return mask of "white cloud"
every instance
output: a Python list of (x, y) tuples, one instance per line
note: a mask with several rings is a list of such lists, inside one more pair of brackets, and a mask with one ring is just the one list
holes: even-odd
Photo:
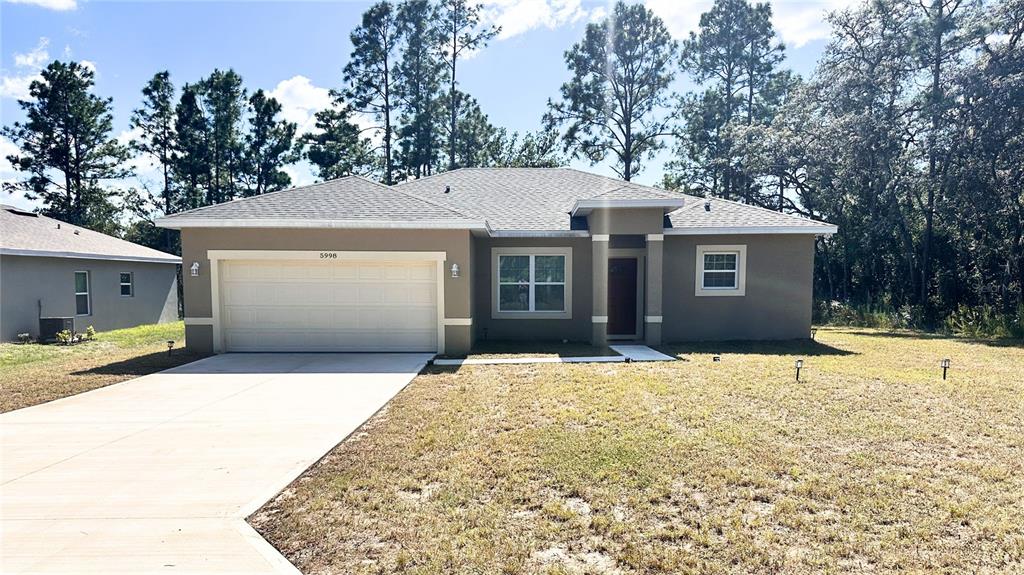
[[(824, 18), (828, 12), (859, 4), (862, 0), (777, 0), (772, 2), (773, 24), (780, 38), (787, 46), (798, 48), (812, 41), (826, 39), (831, 36), (831, 28)], [(701, 14), (712, 8), (713, 2), (706, 0), (700, 0), (692, 2), (682, 2), (678, 0), (645, 0), (645, 5), (662, 18), (675, 38), (687, 38), (690, 32), (697, 30)]]
[[(508, 39), (535, 29), (543, 27), (555, 29), (564, 25), (571, 24), (590, 17), (591, 12), (582, 7), (582, 0), (485, 0), (482, 15), (484, 22), (502, 27), (497, 39)], [(600, 6), (593, 11), (604, 11)]]
[(77, 0), (4, 0), (7, 2), (14, 4), (27, 4), (39, 6), (48, 9), (60, 11), (65, 11), (77, 9)]
[(27, 53), (15, 53), (14, 58), (15, 66), (21, 68), (41, 69), (48, 63), (49, 59), (48, 47), (50, 40), (45, 37), (41, 37), (36, 47)]
[(47, 48), (49, 44), (49, 39), (41, 36), (35, 48), (25, 53), (14, 53), (13, 57), (17, 73), (10, 73), (5, 69), (0, 76), (0, 97), (4, 97), (23, 100), (27, 100), (30, 96), (29, 87), (32, 82), (40, 77), (39, 72), (49, 61), (49, 54)]
[(88, 60), (82, 60), (78, 62), (80, 65), (89, 70), (95, 75), (97, 72), (97, 68), (96, 64), (92, 61)]
[(332, 99), (328, 89), (313, 85), (310, 79), (299, 74), (289, 79), (282, 81), (268, 94), (277, 100), (282, 106), (282, 117), (287, 121), (297, 123), (299, 135), (314, 131), (315, 127), (315, 113), (332, 105)]
[(313, 166), (308, 161), (304, 160), (294, 164), (285, 166), (281, 169), (291, 177), (291, 186), (296, 187), (308, 185), (316, 182), (317, 178), (314, 172)]
[[(0, 136), (0, 183), (12, 182), (19, 179), (19, 175), (7, 159), (7, 156), (19, 154), (20, 150), (16, 144), (4, 136)], [(34, 202), (26, 199), (21, 191), (11, 194), (5, 192), (0, 195), (0, 203), (12, 205), (18, 208), (31, 210), (42, 205), (37, 201)]]

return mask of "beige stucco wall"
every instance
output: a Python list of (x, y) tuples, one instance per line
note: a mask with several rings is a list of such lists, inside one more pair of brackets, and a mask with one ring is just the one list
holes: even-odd
[[(317, 229), (194, 228), (182, 230), (181, 236), (184, 273), (185, 318), (212, 318), (212, 308), (208, 250), (379, 251), (443, 251), (447, 253), (445, 264), (445, 318), (471, 318), (470, 297), (470, 278), (472, 274), (472, 262), (470, 258), (470, 232), (465, 230), (339, 230)], [(211, 352), (212, 338), (204, 336), (207, 330), (190, 330), (198, 341), (188, 341), (189, 347), (205, 353)], [(446, 338), (452, 333), (453, 345), (448, 348), (448, 354), (457, 351), (453, 346), (470, 339), (458, 333), (470, 330), (446, 329)], [(199, 277), (191, 277), (187, 269), (197, 260), (202, 268)], [(451, 278), (448, 271), (455, 262), (461, 269), (460, 278)]]
[[(812, 315), (814, 239), (812, 235), (726, 235), (722, 236), (665, 236), (664, 254), (663, 315), (663, 338), (665, 342), (701, 340), (790, 339), (809, 337)], [(735, 297), (695, 297), (696, 251), (697, 245), (740, 245), (747, 245), (746, 295)]]
[[(5, 255), (0, 257), (0, 338), (5, 341), (14, 340), (18, 333), (28, 333), (38, 337), (38, 318), (41, 312), (43, 317), (74, 317), (76, 309), (75, 302), (74, 271), (88, 271), (90, 275), (91, 315), (74, 318), (76, 330), (83, 331), (91, 324), (97, 331), (102, 331), (177, 320), (176, 264)], [(120, 272), (132, 272), (134, 276), (134, 296), (120, 296)]]
[(614, 209), (594, 209), (588, 217), (589, 230), (593, 234), (661, 234), (664, 227), (664, 210), (660, 208), (616, 208)]
[[(566, 339), (572, 341), (587, 342), (591, 336), (592, 285), (591, 272), (591, 257), (592, 243), (590, 238), (473, 238), (474, 266), (473, 275), (474, 291), (474, 330), (476, 339), (509, 340), (532, 339), (550, 341)], [(572, 249), (572, 319), (492, 319), (492, 302), (495, 277), (491, 261), (491, 251), (492, 247), (568, 247)]]

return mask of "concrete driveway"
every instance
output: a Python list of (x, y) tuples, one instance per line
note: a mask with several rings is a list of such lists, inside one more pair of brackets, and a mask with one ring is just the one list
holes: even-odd
[(383, 406), (420, 371), (431, 354), (227, 354), (49, 403), (0, 415), (0, 573), (293, 573), (297, 571), (243, 521), (249, 515)]

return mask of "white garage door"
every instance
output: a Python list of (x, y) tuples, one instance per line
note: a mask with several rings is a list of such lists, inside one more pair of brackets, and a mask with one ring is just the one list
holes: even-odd
[(226, 351), (438, 351), (438, 291), (436, 261), (258, 261), (221, 261), (220, 266), (221, 320)]

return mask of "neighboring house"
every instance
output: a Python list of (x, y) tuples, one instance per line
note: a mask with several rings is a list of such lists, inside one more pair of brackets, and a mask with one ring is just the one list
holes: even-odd
[(688, 340), (805, 338), (810, 335), (815, 234), (834, 234), (836, 226), (724, 200), (699, 198), (565, 168), (458, 169), (390, 187), (355, 176), (173, 214), (157, 224), (182, 230), (187, 345), (199, 351), (434, 351), (460, 355), (481, 339), (573, 340), (603, 344), (610, 340), (641, 340), (650, 344)]
[(99, 331), (177, 320), (177, 271), (178, 257), (33, 213), (0, 204), (0, 338), (5, 341), (13, 340), (23, 332), (39, 337), (39, 317), (61, 317), (74, 318), (75, 329), (82, 332), (90, 325)]

